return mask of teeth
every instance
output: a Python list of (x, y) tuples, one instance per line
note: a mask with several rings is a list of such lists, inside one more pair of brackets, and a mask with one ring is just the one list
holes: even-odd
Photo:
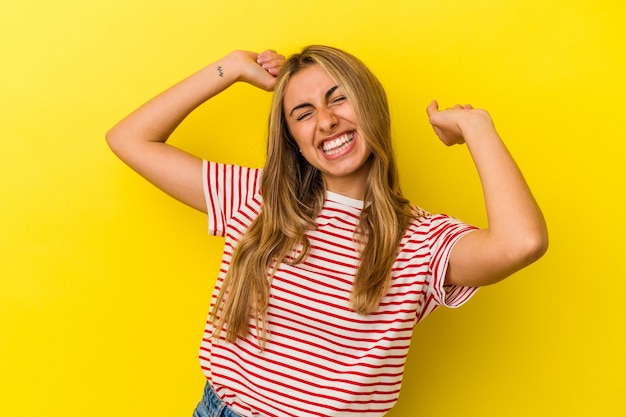
[(338, 153), (344, 150), (354, 138), (354, 133), (349, 133), (351, 134), (346, 134), (336, 139), (329, 141), (325, 142), (322, 147), (325, 154), (328, 155), (333, 155)]

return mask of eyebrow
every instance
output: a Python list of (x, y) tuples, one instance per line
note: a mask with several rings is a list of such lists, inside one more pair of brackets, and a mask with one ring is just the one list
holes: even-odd
[[(310, 103), (305, 102), (298, 105), (293, 108), (289, 114), (290, 118), (294, 112), (295, 111), (302, 108), (308, 107), (312, 107), (314, 106)], [(325, 100), (328, 101), (328, 100), (333, 93), (339, 88), (338, 85), (336, 85), (332, 87), (325, 93)]]

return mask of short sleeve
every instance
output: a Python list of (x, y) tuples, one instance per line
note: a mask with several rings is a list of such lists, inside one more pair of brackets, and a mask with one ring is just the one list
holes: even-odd
[(227, 224), (230, 219), (241, 207), (247, 201), (259, 193), (259, 182), (261, 170), (234, 165), (211, 162), (204, 160), (203, 165), (203, 175), (204, 191), (207, 209), (208, 231), (210, 235), (219, 236), (224, 236)]
[(459, 239), (476, 228), (457, 219), (444, 215), (436, 215), (431, 218), (429, 237), (429, 247), (431, 254), (429, 267), (432, 277), (429, 287), (429, 291), (430, 295), (436, 304), (454, 308), (462, 305), (474, 295), (478, 288), (474, 287), (444, 285), (451, 252), (454, 246)]

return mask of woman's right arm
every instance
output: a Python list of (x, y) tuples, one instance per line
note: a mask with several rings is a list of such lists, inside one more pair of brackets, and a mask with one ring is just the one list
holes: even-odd
[(197, 107), (238, 81), (245, 82), (268, 91), (274, 90), (275, 78), (284, 62), (284, 57), (273, 51), (266, 51), (260, 54), (246, 51), (234, 51), (223, 58), (209, 65), (153, 98), (116, 124), (106, 135), (107, 142), (115, 154), (134, 170), (159, 188), (180, 201), (203, 212), (207, 211), (203, 190), (202, 175), (202, 159), (166, 143), (167, 139), (179, 124)]

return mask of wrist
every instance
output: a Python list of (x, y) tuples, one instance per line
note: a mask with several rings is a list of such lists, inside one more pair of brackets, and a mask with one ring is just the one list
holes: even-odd
[(473, 109), (463, 113), (461, 118), (459, 118), (458, 123), (459, 128), (462, 133), (466, 141), (468, 137), (479, 135), (481, 136), (489, 132), (495, 131), (492, 119), (487, 111), (480, 109)]
[(216, 80), (224, 82), (229, 85), (242, 80), (241, 61), (237, 51), (233, 51), (211, 65), (211, 69), (210, 70), (211, 74)]

